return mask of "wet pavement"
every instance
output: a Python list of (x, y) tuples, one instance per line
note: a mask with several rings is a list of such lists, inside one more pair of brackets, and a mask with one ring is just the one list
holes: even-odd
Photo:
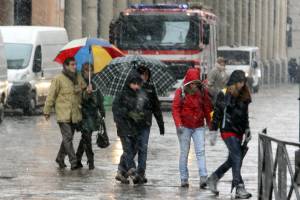
[[(191, 148), (189, 159), (190, 181), (190, 189), (179, 188), (180, 183), (178, 167), (179, 148), (171, 113), (164, 111), (164, 117), (166, 128), (166, 136), (160, 136), (155, 121), (151, 131), (147, 167), (148, 183), (142, 186), (124, 185), (117, 183), (114, 178), (120, 156), (122, 152), (121, 145), (116, 135), (116, 130), (112, 120), (112, 113), (107, 110), (107, 126), (111, 144), (107, 149), (100, 149), (95, 144), (95, 133), (93, 137), (93, 146), (95, 153), (95, 170), (89, 171), (85, 164), (83, 169), (75, 171), (70, 171), (68, 161), (66, 160), (68, 167), (64, 170), (59, 170), (54, 160), (61, 141), (61, 136), (53, 115), (50, 121), (45, 121), (42, 116), (7, 116), (4, 122), (0, 127), (0, 199), (34, 199), (38, 200), (79, 199), (202, 199), (210, 200), (215, 199), (231, 199), (230, 189), (231, 183), (231, 172), (225, 175), (218, 186), (220, 190), (220, 197), (214, 197), (208, 190), (199, 190), (199, 181), (196, 162), (193, 148)], [(250, 107), (250, 120), (253, 136), (248, 153), (244, 161), (242, 172), (246, 187), (253, 195), (252, 199), (257, 199), (257, 133), (267, 126), (270, 136), (291, 141), (298, 141), (298, 85), (286, 85), (277, 89), (271, 88), (262, 90), (253, 96), (253, 102)], [(227, 158), (227, 151), (223, 142), (219, 137), (216, 146), (210, 146), (207, 137), (206, 144), (207, 167), (210, 174), (217, 167)], [(76, 132), (74, 144), (76, 148), (81, 135)], [(291, 160), (294, 154), (291, 150)]]

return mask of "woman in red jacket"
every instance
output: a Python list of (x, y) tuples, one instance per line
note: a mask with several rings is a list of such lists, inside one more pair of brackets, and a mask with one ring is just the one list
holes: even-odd
[(211, 102), (208, 93), (207, 89), (201, 84), (200, 77), (200, 69), (196, 68), (192, 68), (187, 71), (182, 87), (177, 89), (175, 95), (173, 102), (172, 109), (173, 118), (177, 129), (177, 133), (179, 141), (180, 147), (180, 153), (179, 166), (181, 182), (181, 187), (188, 187), (189, 185), (188, 179), (189, 175), (187, 165), (188, 157), (190, 146), (191, 138), (193, 139), (198, 166), (200, 179), (200, 188), (206, 188), (207, 173), (205, 155), (205, 121), (208, 126), (210, 126), (210, 113), (212, 109)]

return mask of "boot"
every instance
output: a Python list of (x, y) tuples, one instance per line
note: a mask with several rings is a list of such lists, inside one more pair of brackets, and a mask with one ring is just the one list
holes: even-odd
[(93, 159), (92, 161), (89, 161), (87, 162), (89, 167), (89, 170), (93, 170), (95, 168)]
[(144, 173), (144, 175), (140, 175), (140, 176), (142, 183), (147, 183), (148, 181), (145, 175)]
[(116, 177), (114, 178), (118, 181), (119, 181), (124, 184), (129, 184), (129, 180), (128, 179), (127, 180), (128, 176), (126, 176), (120, 171), (118, 171)]
[(66, 167), (66, 165), (63, 160), (55, 159), (57, 160), (55, 160), (57, 164), (58, 164), (60, 169), (62, 169)]
[(77, 164), (78, 168), (82, 168), (83, 166), (81, 162), (81, 160), (77, 160)]
[(181, 187), (186, 188), (190, 187), (189, 186), (189, 183), (187, 179), (182, 179), (181, 182)]
[(207, 176), (201, 176), (200, 179), (200, 189), (205, 189), (207, 185)]
[(216, 195), (219, 195), (219, 191), (217, 189), (217, 184), (219, 179), (216, 174), (213, 173), (207, 180), (208, 189), (213, 193)]
[(236, 191), (235, 198), (238, 199), (247, 199), (253, 196), (252, 195), (252, 194), (246, 191), (244, 184), (240, 184), (236, 186)]

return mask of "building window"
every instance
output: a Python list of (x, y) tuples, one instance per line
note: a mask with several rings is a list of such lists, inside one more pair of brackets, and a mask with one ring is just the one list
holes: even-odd
[(15, 25), (31, 25), (32, 6), (32, 1), (30, 0), (15, 0), (14, 3), (14, 19)]

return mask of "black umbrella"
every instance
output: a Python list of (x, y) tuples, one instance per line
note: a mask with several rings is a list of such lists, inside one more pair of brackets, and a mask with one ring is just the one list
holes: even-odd
[(171, 89), (176, 82), (176, 80), (168, 69), (166, 64), (158, 60), (145, 57), (137, 55), (130, 55), (132, 56), (121, 57), (113, 59), (107, 67), (99, 73), (94, 76), (93, 81), (103, 94), (109, 96), (114, 96), (122, 90), (124, 86), (128, 76), (132, 70), (136, 69), (138, 66), (142, 65), (148, 68), (151, 72), (151, 81), (155, 88), (158, 95), (163, 95)]

